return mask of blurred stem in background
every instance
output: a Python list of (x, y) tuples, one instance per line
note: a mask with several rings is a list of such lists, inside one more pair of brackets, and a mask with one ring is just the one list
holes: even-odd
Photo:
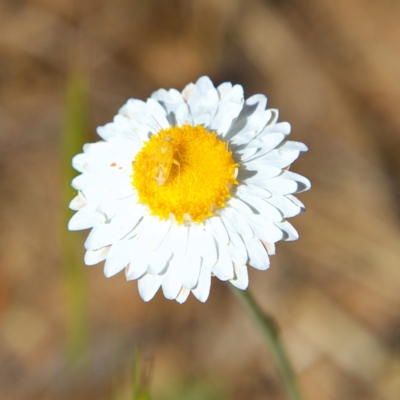
[(66, 348), (68, 360), (73, 368), (78, 368), (85, 365), (88, 360), (88, 336), (89, 332), (88, 323), (88, 309), (86, 275), (86, 270), (82, 265), (82, 234), (72, 233), (67, 230), (68, 222), (73, 213), (68, 207), (69, 203), (75, 194), (71, 186), (71, 181), (77, 174), (73, 169), (71, 163), (72, 156), (81, 153), (87, 130), (87, 110), (88, 80), (84, 73), (71, 68), (68, 74), (66, 92), (66, 119), (61, 142), (62, 203), (61, 236), (62, 258), (67, 319), (66, 330)]
[(61, 248), (62, 254), (64, 292), (66, 309), (66, 349), (69, 366), (73, 369), (78, 370), (86, 366), (89, 360), (89, 314), (87, 292), (86, 270), (82, 264), (82, 234), (77, 232), (71, 233), (67, 228), (69, 219), (73, 216), (73, 211), (69, 210), (68, 206), (73, 197), (77, 194), (71, 187), (71, 181), (78, 173), (72, 168), (71, 159), (77, 154), (82, 152), (83, 144), (87, 142), (88, 122), (89, 66), (89, 47), (87, 35), (83, 27), (86, 8), (90, 6), (90, 2), (83, 2), (79, 0), (73, 0), (70, 4), (70, 17), (73, 22), (73, 27), (68, 38), (67, 56), (66, 97), (65, 122), (61, 140), (61, 168), (62, 190)]
[(133, 360), (132, 367), (132, 389), (131, 400), (149, 400), (151, 399), (149, 387), (150, 387), (150, 381), (152, 377), (152, 360), (148, 360), (143, 362), (141, 355), (140, 349), (136, 346), (134, 350)]
[(141, 362), (141, 358), (140, 349), (135, 346), (133, 358), (132, 373), (132, 393), (131, 400), (149, 400), (150, 396), (143, 384), (142, 379)]
[(137, 348), (135, 348), (134, 352), (132, 370), (132, 400), (137, 400), (139, 397), (140, 372), (140, 350)]
[(242, 304), (248, 313), (254, 318), (260, 329), (266, 342), (267, 342), (278, 370), (279, 370), (289, 400), (303, 400), (303, 398), (298, 387), (293, 369), (287, 356), (284, 350), (283, 345), (280, 339), (278, 328), (274, 320), (263, 312), (249, 291), (250, 290), (240, 290), (229, 284), (234, 294)]
[(131, 372), (127, 382), (125, 378), (126, 365), (123, 361), (121, 364), (121, 356), (124, 360), (128, 354), (126, 342), (119, 349), (117, 358), (120, 359), (118, 363), (119, 367), (114, 371), (114, 382), (112, 386), (111, 399), (114, 400), (151, 400), (150, 387), (153, 371), (153, 359), (143, 359), (142, 353), (139, 346), (136, 345), (133, 349), (132, 353)]

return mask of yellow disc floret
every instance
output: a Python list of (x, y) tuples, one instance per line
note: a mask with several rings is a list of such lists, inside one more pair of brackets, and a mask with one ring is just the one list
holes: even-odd
[(148, 205), (152, 214), (164, 219), (174, 216), (178, 223), (189, 221), (201, 222), (206, 218), (213, 215), (217, 209), (225, 206), (226, 199), (230, 198), (230, 188), (237, 183), (235, 176), (237, 165), (234, 161), (226, 143), (218, 139), (215, 133), (209, 132), (203, 127), (199, 125), (195, 127), (187, 124), (180, 127), (171, 127), (161, 130), (156, 134), (152, 135), (149, 141), (145, 143), (133, 162), (133, 186), (137, 189), (140, 202)]

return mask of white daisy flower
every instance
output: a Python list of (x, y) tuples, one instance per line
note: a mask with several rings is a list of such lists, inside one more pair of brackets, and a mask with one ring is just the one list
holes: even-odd
[(267, 100), (264, 95), (255, 95), (244, 101), (242, 86), (226, 82), (215, 88), (209, 77), (203, 76), (195, 84), (191, 83), (182, 91), (159, 89), (145, 102), (132, 98), (120, 109), (113, 122), (98, 128), (97, 132), (103, 140), (93, 144), (86, 144), (82, 153), (73, 158), (73, 167), (81, 173), (71, 184), (78, 192), (69, 207), (77, 212), (69, 222), (69, 230), (92, 229), (85, 243), (85, 264), (92, 265), (105, 260), (104, 274), (110, 277), (125, 269), (127, 280), (138, 280), (139, 293), (144, 301), (150, 301), (161, 286), (166, 298), (183, 303), (191, 292), (203, 303), (209, 296), (212, 275), (241, 289), (248, 287), (248, 265), (260, 270), (266, 270), (270, 264), (268, 255), (274, 254), (275, 242), (282, 240), (296, 240), (298, 233), (286, 219), (302, 212), (305, 206), (292, 195), (310, 188), (309, 180), (287, 169), (307, 147), (302, 143), (286, 140), (291, 128), (288, 122), (277, 122), (278, 110), (266, 109)]

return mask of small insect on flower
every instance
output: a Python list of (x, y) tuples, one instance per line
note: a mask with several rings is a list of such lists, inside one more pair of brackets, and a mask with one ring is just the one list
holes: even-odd
[[(171, 174), (172, 165), (178, 166), (177, 176), (180, 177), (181, 173), (181, 164), (187, 165), (187, 162), (183, 161), (185, 152), (183, 149), (187, 143), (198, 139), (197, 137), (187, 138), (182, 135), (179, 138), (170, 136), (167, 133), (155, 146), (152, 150), (152, 154), (150, 155), (148, 160), (151, 165), (150, 169), (152, 175), (151, 179), (155, 180), (157, 186), (163, 186)], [(186, 125), (186, 129), (185, 134), (189, 136), (195, 133), (195, 129)]]
[(174, 153), (179, 151), (174, 145), (172, 137), (165, 137), (160, 145), (154, 149), (154, 178), (158, 186), (162, 186), (167, 180), (171, 172), (172, 164), (176, 165), (180, 169), (180, 163), (174, 157)]

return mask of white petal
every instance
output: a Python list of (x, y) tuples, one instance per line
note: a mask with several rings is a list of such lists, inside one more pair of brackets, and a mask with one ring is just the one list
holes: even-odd
[(147, 118), (143, 119), (147, 114), (147, 106), (145, 102), (141, 100), (135, 99), (128, 99), (128, 101), (119, 109), (118, 114), (122, 116), (126, 117), (134, 121), (141, 121), (139, 122), (147, 121)]
[(268, 254), (270, 255), (274, 255), (275, 253), (275, 244), (272, 242), (268, 242), (262, 241), (262, 243), (267, 251)]
[(131, 181), (130, 176), (132, 172), (131, 167), (125, 164), (125, 170), (114, 169), (114, 173), (113, 174), (111, 165), (107, 166), (108, 171), (99, 171), (100, 166), (98, 162), (96, 166), (92, 162), (87, 166), (94, 171), (88, 171), (78, 176), (72, 180), (72, 186), (83, 193), (86, 198), (88, 198), (88, 193), (98, 193), (102, 197), (107, 196), (116, 199), (131, 196), (135, 191), (130, 181)]
[(189, 124), (193, 126), (194, 124), (192, 116), (190, 112), (189, 106), (185, 103), (180, 106), (179, 107), (176, 112), (176, 125), (181, 126), (185, 124)]
[(109, 154), (109, 146), (107, 142), (105, 141), (99, 141), (97, 142), (84, 144), (83, 149), (84, 153), (86, 156), (88, 160), (92, 159), (96, 161), (96, 159), (100, 159), (105, 156), (106, 158)]
[(238, 121), (242, 121), (243, 120), (248, 119), (253, 116), (261, 113), (264, 111), (267, 105), (267, 99), (265, 95), (261, 94), (256, 94), (246, 99), (245, 104), (242, 111), (239, 116)]
[(283, 134), (278, 133), (276, 134), (269, 134), (262, 136), (262, 134), (258, 135), (253, 141), (252, 140), (246, 148), (256, 147), (260, 149), (258, 152), (251, 156), (246, 160), (246, 164), (248, 163), (255, 162), (260, 159), (263, 159), (263, 157), (274, 149), (283, 141), (285, 137)]
[(254, 233), (256, 237), (262, 240), (270, 242), (276, 242), (282, 239), (283, 237), (282, 231), (272, 222), (267, 220), (263, 215), (259, 214), (254, 214), (251, 209), (244, 202), (236, 198), (232, 198), (229, 204), (238, 211), (248, 223)]
[[(177, 90), (173, 89), (169, 90), (169, 91), (163, 88), (162, 88), (155, 91), (151, 94), (150, 98), (158, 102), (163, 106), (167, 113), (167, 114), (171, 111), (169, 110), (174, 110), (177, 106), (178, 105), (184, 101), (181, 94)], [(176, 97), (175, 93), (179, 94)]]
[(140, 207), (134, 207), (134, 205), (123, 207), (122, 203), (120, 203), (121, 210), (119, 212), (112, 220), (106, 223), (98, 223), (91, 231), (85, 242), (85, 248), (88, 250), (96, 250), (113, 243), (118, 240), (122, 239), (128, 235), (135, 227), (139, 220), (143, 219), (143, 214)]
[(296, 193), (298, 193), (306, 191), (310, 189), (311, 187), (311, 182), (306, 178), (296, 173), (290, 172), (292, 171), (284, 171), (282, 175), (280, 177), (286, 180), (292, 180), (296, 182), (297, 184), (297, 188), (295, 192)]
[(258, 186), (267, 190), (273, 195), (278, 196), (290, 194), (298, 192), (299, 185), (295, 180), (285, 179), (282, 173), (280, 176), (275, 178), (255, 181), (252, 181)]
[(173, 234), (171, 235), (170, 229), (170, 225), (168, 221), (158, 221), (158, 224), (152, 233), (152, 237), (148, 239), (149, 259), (149, 272), (155, 275), (160, 273), (164, 268), (171, 257), (172, 252), (171, 247), (172, 240), (174, 239)]
[(267, 252), (261, 243), (260, 240), (243, 237), (249, 256), (249, 264), (253, 267), (259, 270), (264, 270), (268, 269), (270, 265), (269, 258)]
[(130, 134), (130, 130), (126, 129), (127, 130), (120, 130), (118, 126), (114, 121), (103, 126), (99, 126), (96, 131), (97, 131), (97, 133), (102, 139), (106, 140), (114, 136), (120, 136), (118, 135), (127, 136)]
[(284, 236), (281, 230), (277, 226), (278, 223), (275, 223), (265, 220), (262, 215), (258, 215), (252, 214), (254, 215), (246, 215), (244, 216), (249, 223), (256, 237), (261, 240), (269, 242), (276, 242), (282, 240)]
[(284, 217), (287, 218), (295, 216), (299, 214), (304, 211), (304, 208), (299, 205), (299, 204), (294, 202), (291, 198), (296, 199), (292, 196), (288, 195), (289, 196), (274, 196), (266, 200), (280, 210)]
[(180, 304), (184, 303), (187, 299), (190, 293), (190, 289), (189, 289), (182, 287), (177, 297), (176, 296), (176, 301), (180, 303)]
[(192, 255), (188, 258), (188, 262), (182, 263), (182, 284), (186, 287), (191, 289), (197, 286), (199, 278), (201, 266), (201, 259), (199, 255)]
[(119, 110), (119, 114), (128, 117), (131, 121), (133, 130), (142, 140), (146, 140), (151, 134), (158, 132), (160, 128), (157, 122), (154, 117), (153, 113), (155, 111), (151, 104), (146, 103), (140, 100), (134, 99), (129, 99), (125, 105)]
[(165, 297), (170, 300), (175, 299), (178, 295), (182, 287), (181, 270), (181, 264), (174, 260), (171, 260), (164, 278), (162, 285), (162, 289)]
[(270, 109), (268, 110), (270, 113), (270, 118), (268, 122), (267, 121), (267, 126), (272, 126), (276, 125), (277, 119), (278, 121), (279, 114), (279, 110), (275, 109)]
[(121, 239), (132, 229), (127, 225), (125, 230), (120, 232), (117, 236), (114, 232), (118, 232), (119, 228), (118, 224), (97, 224), (92, 230), (89, 234), (84, 244), (85, 250), (97, 250), (109, 245), (113, 244), (117, 240)]
[(203, 264), (202, 268), (208, 268), (210, 271), (217, 261), (218, 255), (216, 245), (212, 231), (212, 230), (207, 223), (201, 230), (199, 239), (198, 244), (199, 249), (199, 253), (203, 258)]
[(235, 278), (230, 280), (231, 283), (236, 287), (240, 289), (245, 290), (248, 286), (249, 281), (248, 274), (248, 270), (246, 265), (236, 265), (236, 263), (234, 267), (235, 273)]
[(100, 142), (84, 145), (84, 151), (87, 156), (87, 161), (84, 166), (84, 173), (73, 179), (72, 184), (77, 190), (91, 190), (103, 187), (103, 191), (114, 197), (120, 196), (121, 192), (128, 196), (133, 190), (133, 186), (130, 184), (132, 171), (132, 161), (136, 150), (134, 146), (135, 142), (129, 139), (117, 138), (111, 138), (109, 142)]
[(131, 183), (128, 179), (124, 179), (125, 182), (118, 181), (112, 182), (108, 182), (108, 189), (109, 197), (116, 200), (120, 199), (124, 199), (133, 195), (134, 193), (134, 189)]
[(84, 258), (84, 260), (85, 264), (89, 266), (94, 265), (105, 260), (109, 252), (111, 247), (109, 246), (108, 246), (101, 249), (94, 251), (89, 251), (91, 250), (86, 251)]
[(90, 173), (84, 173), (80, 175), (79, 175), (73, 179), (71, 184), (74, 189), (82, 191), (83, 190), (89, 187), (94, 187), (99, 186), (101, 182), (99, 178), (95, 175)]
[(68, 224), (68, 229), (72, 231), (85, 229), (92, 228), (96, 222), (95, 217), (95, 205), (89, 204), (78, 211), (73, 215)]
[(175, 89), (171, 89), (168, 91), (164, 89), (159, 89), (151, 95), (151, 99), (156, 100), (165, 109), (167, 118), (169, 122), (172, 126), (176, 126), (176, 122), (175, 115), (176, 117), (176, 112), (179, 106), (185, 103), (185, 102), (180, 92)]
[(138, 286), (140, 295), (145, 302), (147, 302), (151, 300), (154, 296), (160, 287), (163, 279), (163, 277), (159, 275), (154, 275), (148, 274), (138, 280)]
[(235, 227), (235, 228), (239, 234), (250, 237), (254, 237), (254, 234), (249, 224), (236, 209), (228, 205), (228, 206), (221, 210), (221, 217), (225, 224), (226, 219), (230, 225)]
[(253, 214), (253, 212), (251, 208), (245, 203), (243, 201), (236, 197), (229, 199), (229, 205), (236, 210), (239, 214), (243, 216), (247, 214)]
[(181, 225), (175, 228), (177, 233), (176, 234), (175, 239), (172, 244), (172, 249), (174, 256), (174, 257), (178, 262), (182, 262), (186, 254), (187, 247), (189, 235), (189, 230), (187, 226), (185, 225)]
[(265, 109), (267, 102), (267, 98), (263, 95), (254, 95), (246, 100), (240, 113), (235, 123), (230, 130), (227, 136), (228, 138), (232, 139), (233, 143), (238, 144), (248, 143), (252, 139), (263, 129), (271, 118), (271, 112)]
[(197, 299), (202, 302), (204, 302), (208, 299), (210, 291), (211, 281), (211, 271), (203, 267), (201, 270), (199, 280), (197, 285), (196, 288), (192, 289), (192, 292)]
[(258, 186), (256, 181), (247, 180), (245, 183), (246, 183), (246, 185), (242, 185), (237, 188), (241, 187), (240, 191), (246, 191), (252, 195), (257, 197), (261, 199), (267, 199), (271, 198), (271, 193), (265, 189)]
[(239, 168), (239, 173), (238, 178), (242, 181), (256, 181), (274, 178), (282, 174), (282, 169), (276, 167), (263, 165), (261, 170), (257, 164), (249, 164), (250, 168), (254, 168), (254, 170), (249, 169), (245, 170), (248, 168), (248, 164), (244, 162), (243, 169)]
[(215, 131), (224, 136), (230, 127), (232, 123), (237, 117), (242, 109), (244, 100), (243, 95), (243, 88), (239, 85), (235, 85), (223, 98), (219, 103), (218, 110), (210, 126), (210, 129)]
[(218, 241), (227, 245), (229, 244), (229, 237), (226, 231), (226, 229), (221, 219), (217, 216), (213, 217), (212, 217), (207, 220), (208, 222), (211, 226), (214, 232), (214, 236), (219, 239), (218, 240)]
[(229, 93), (232, 88), (232, 83), (228, 82), (223, 82), (225, 83), (220, 84), (217, 88), (220, 100), (224, 98), (225, 97), (227, 93)]
[(129, 281), (130, 280), (135, 280), (144, 276), (147, 272), (147, 263), (145, 259), (141, 259), (138, 261), (132, 261), (129, 265), (125, 270), (126, 279)]
[(108, 140), (113, 137), (122, 137), (131, 138), (137, 140), (143, 136), (135, 128), (136, 126), (128, 117), (120, 115), (115, 115), (113, 122), (107, 124), (103, 126), (97, 127), (97, 132), (100, 137), (105, 140)]
[(155, 216), (146, 216), (141, 223), (141, 249), (149, 252), (154, 253), (162, 243), (166, 236), (170, 228), (170, 223), (166, 221), (161, 221)]
[(282, 221), (283, 217), (281, 212), (275, 207), (271, 204), (264, 200), (256, 196), (251, 193), (251, 189), (244, 187), (246, 186), (242, 186), (238, 188), (237, 194), (238, 198), (239, 198), (257, 212), (252, 214), (262, 214), (263, 218), (269, 221), (277, 222)]
[(171, 258), (173, 249), (173, 244), (176, 239), (175, 234), (175, 230), (171, 228), (166, 234), (164, 238), (158, 247), (154, 251), (150, 249), (150, 256), (148, 260), (148, 265), (149, 265), (148, 269), (150, 273), (157, 274), (161, 273), (164, 268)]
[(295, 141), (286, 141), (283, 145), (279, 147), (280, 150), (291, 151), (295, 151), (304, 152), (308, 151), (308, 147), (303, 143)]
[(235, 158), (236, 157), (240, 156), (241, 165), (244, 162), (252, 156), (256, 154), (259, 149), (256, 147), (246, 148), (248, 147), (241, 146), (241, 147), (236, 149), (234, 153)]
[[(153, 125), (155, 126), (148, 125), (148, 122), (152, 123), (154, 123), (154, 119), (150, 117), (149, 122), (146, 116), (144, 119), (139, 112), (138, 118), (134, 119), (121, 115), (115, 115), (113, 122), (118, 125), (119, 130), (116, 136), (120, 136), (133, 138), (136, 140), (146, 141), (152, 133), (157, 132), (159, 126)], [(122, 126), (124, 130), (122, 133)], [(144, 104), (144, 102), (140, 102)]]
[(189, 84), (185, 86), (185, 87), (182, 91), (182, 96), (186, 102), (188, 102), (190, 97), (193, 92), (195, 88), (195, 84), (193, 83), (189, 83)]
[(135, 157), (137, 153), (143, 146), (143, 142), (139, 140), (134, 140), (130, 138), (118, 137), (113, 137), (108, 140), (108, 146), (111, 154), (118, 158), (118, 162), (121, 166), (122, 163), (128, 163), (130, 167)]
[(79, 192), (81, 195), (84, 201), (88, 204), (90, 203), (95, 206), (99, 204), (104, 201), (106, 201), (110, 199), (110, 195), (108, 189), (104, 186), (99, 186), (97, 187), (87, 188)]
[(118, 214), (120, 202), (115, 201), (111, 200), (107, 200), (99, 204), (95, 212), (96, 221), (98, 222), (105, 223), (110, 223), (113, 218)]
[[(153, 259), (154, 253), (153, 245), (155, 244), (152, 238), (152, 234), (156, 236), (154, 233), (161, 224), (155, 217), (147, 217), (143, 218), (138, 226), (132, 233), (133, 236), (131, 240), (132, 241), (130, 249), (131, 253), (131, 263), (141, 271), (145, 264), (147, 269), (151, 261), (155, 270), (156, 264)], [(162, 258), (160, 253), (159, 261), (162, 265), (158, 272), (162, 270), (168, 262), (168, 258)], [(156, 273), (153, 273), (149, 267), (149, 272), (156, 276)]]
[(287, 122), (279, 122), (281, 123), (277, 123), (267, 126), (264, 130), (265, 133), (281, 133), (285, 135), (286, 136), (290, 134), (291, 130), (291, 125)]
[(232, 148), (236, 149), (238, 147), (246, 147), (251, 140), (255, 139), (257, 135), (261, 132), (270, 118), (270, 110), (264, 110), (264, 111), (257, 113), (245, 120), (236, 121), (230, 130), (227, 136), (230, 140), (230, 144)]
[(303, 203), (298, 199), (295, 196), (291, 195), (287, 195), (286, 197), (292, 201), (292, 202), (304, 210), (301, 211), (305, 211), (305, 207)]
[(72, 162), (72, 164), (73, 168), (82, 173), (85, 171), (85, 163), (86, 165), (88, 161), (88, 157), (86, 154), (82, 153), (79, 154), (73, 157)]
[(182, 95), (180, 92), (174, 89), (167, 91), (164, 89), (160, 89), (152, 94), (151, 98), (158, 101), (163, 107), (166, 110), (167, 114), (166, 116), (170, 125), (173, 126), (181, 126), (184, 124), (188, 123), (192, 125), (193, 123), (189, 108)]
[(251, 148), (255, 147), (260, 149), (260, 151), (250, 158), (252, 160), (260, 157), (266, 154), (274, 149), (285, 139), (284, 135), (280, 133), (272, 134), (265, 134), (264, 135), (262, 131), (256, 138), (251, 141), (247, 144), (245, 148)]
[(225, 281), (234, 277), (233, 264), (228, 252), (226, 243), (221, 243), (217, 238), (218, 248), (218, 260), (215, 266), (213, 267), (212, 272), (221, 280)]
[(284, 236), (283, 240), (290, 241), (298, 240), (299, 236), (297, 232), (293, 226), (287, 221), (282, 221), (284, 222), (276, 223), (277, 227), (283, 231), (284, 232)]
[(77, 196), (72, 199), (69, 205), (69, 208), (75, 211), (77, 211), (83, 208), (87, 205), (87, 203), (81, 193), (80, 191)]
[(236, 232), (235, 228), (230, 226), (228, 231), (230, 238), (230, 243), (227, 249), (231, 259), (234, 263), (240, 265), (244, 265), (247, 263), (248, 259), (247, 251), (242, 239), (238, 233)]
[(170, 257), (168, 258), (157, 257), (158, 252), (154, 252), (156, 253), (152, 253), (148, 254), (147, 267), (147, 271), (152, 274), (162, 274), (162, 273), (166, 268), (168, 263), (171, 259)]
[(108, 278), (113, 276), (118, 273), (128, 265), (130, 261), (131, 257), (130, 249), (132, 244), (130, 240), (121, 240), (123, 241), (118, 241), (113, 244), (107, 257), (104, 268), (104, 275)]
[(156, 122), (160, 129), (168, 129), (170, 125), (166, 117), (167, 116), (166, 111), (161, 105), (160, 103), (150, 98), (147, 100), (147, 104), (148, 108), (147, 111)]
[(211, 81), (208, 77), (204, 76), (199, 78), (194, 89), (189, 98), (188, 103), (191, 113), (193, 117), (193, 121), (195, 125), (199, 124), (208, 127), (215, 115), (218, 107), (219, 98), (218, 97), (218, 93)]
[(263, 156), (246, 163), (247, 168), (251, 169), (252, 164), (257, 165), (261, 170), (265, 166), (272, 166), (280, 168), (285, 168), (290, 165), (299, 157), (300, 153), (299, 151), (281, 151), (280, 149), (276, 149), (269, 152)]
[(198, 241), (199, 235), (197, 231), (197, 228), (194, 224), (189, 230), (189, 235), (187, 247), (186, 254), (182, 262), (182, 282), (183, 286), (192, 289), (197, 285), (199, 277), (201, 264), (201, 259), (200, 255), (198, 251)]

